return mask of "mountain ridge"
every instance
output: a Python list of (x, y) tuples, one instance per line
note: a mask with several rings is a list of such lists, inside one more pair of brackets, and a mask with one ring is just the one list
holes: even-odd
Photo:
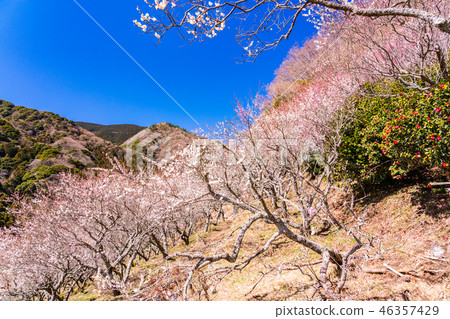
[(197, 134), (191, 133), (180, 127), (166, 122), (161, 122), (144, 129), (139, 132), (125, 141), (121, 146), (126, 152), (134, 157), (137, 162), (142, 162), (142, 155), (153, 160), (158, 165), (163, 164), (168, 161), (176, 152), (180, 151), (190, 144), (196, 139), (200, 138)]
[(146, 127), (141, 126), (133, 124), (113, 124), (109, 125), (99, 124), (89, 122), (77, 121), (76, 124), (91, 132), (100, 137), (117, 145), (120, 145), (128, 139), (142, 130), (146, 128)]

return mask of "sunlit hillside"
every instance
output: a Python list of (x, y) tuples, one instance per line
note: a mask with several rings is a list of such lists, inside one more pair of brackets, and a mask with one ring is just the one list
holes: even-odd
[[(0, 174), (3, 205), (0, 211), (0, 300), (56, 301), (85, 300), (192, 301), (202, 300), (359, 301), (446, 301), (450, 300), (450, 1), (439, 0), (387, 0), (327, 1), (305, 0), (283, 3), (275, 1), (215, 1), (141, 1), (133, 26), (140, 35), (148, 35), (172, 50), (160, 60), (148, 46), (139, 47), (135, 58), (78, 3), (78, 7), (113, 41), (164, 97), (147, 92), (147, 83), (131, 74), (121, 81), (119, 93), (101, 81), (83, 78), (83, 84), (96, 84), (89, 98), (122, 107), (115, 94), (129, 94), (125, 105), (146, 104), (145, 114), (170, 117), (147, 128), (132, 125), (106, 126), (84, 123), (77, 124), (55, 114), (28, 109), (0, 100)], [(302, 23), (312, 23), (318, 32), (292, 46), (270, 82), (257, 94), (233, 103), (235, 114), (188, 132), (175, 124), (178, 118), (167, 102), (198, 126), (218, 108), (223, 77), (234, 83), (253, 74), (244, 67), (230, 80), (230, 70), (220, 71), (220, 49), (205, 60), (197, 54), (180, 54), (168, 33), (176, 30), (183, 41), (211, 41), (234, 29), (243, 61), (254, 61), (271, 49), (278, 49)], [(187, 67), (201, 60), (206, 65), (186, 73), (190, 80), (181, 80), (183, 70), (169, 71), (181, 59)], [(137, 60), (146, 58), (157, 67), (165, 66), (159, 83)], [(194, 107), (210, 98), (207, 111)], [(111, 97), (106, 100), (100, 90), (105, 85)], [(168, 91), (184, 94), (179, 101)], [(182, 99), (195, 106), (185, 108)], [(146, 92), (145, 100), (134, 96)], [(113, 114), (102, 112), (102, 116), (114, 118)], [(212, 82), (218, 91), (208, 90)], [(117, 64), (117, 72), (127, 68)]]

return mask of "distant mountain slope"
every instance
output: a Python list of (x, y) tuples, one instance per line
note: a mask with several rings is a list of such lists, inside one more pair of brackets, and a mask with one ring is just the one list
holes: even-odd
[(5, 203), (1, 202), (12, 194), (19, 194), (24, 195), (31, 194), (42, 181), (51, 179), (51, 176), (62, 171), (80, 172), (87, 167), (107, 167), (109, 162), (105, 155), (119, 156), (123, 153), (119, 147), (99, 137), (77, 125), (72, 121), (53, 113), (39, 111), (21, 106), (17, 106), (4, 100), (0, 100), (0, 227), (8, 223), (7, 216), (3, 214)]
[(130, 124), (104, 125), (84, 122), (74, 122), (78, 125), (82, 127), (100, 137), (115, 144), (119, 145), (125, 142), (125, 141), (145, 128), (141, 126)]
[(160, 164), (168, 160), (177, 152), (183, 149), (195, 140), (201, 138), (197, 135), (189, 132), (179, 127), (169, 123), (162, 122), (151, 126), (141, 131), (123, 143), (122, 146), (125, 150), (132, 151), (134, 155), (139, 154), (143, 154), (147, 157), (152, 158), (156, 163)]
[[(7, 226), (13, 222), (12, 217), (5, 213), (9, 197), (13, 194), (24, 196), (32, 195), (38, 185), (56, 180), (54, 175), (62, 171), (81, 173), (88, 167), (109, 167), (110, 163), (106, 155), (123, 158), (124, 151), (130, 150), (134, 158), (134, 163), (128, 163), (136, 167), (137, 162), (142, 161), (142, 155), (153, 158), (158, 165), (162, 163), (200, 137), (170, 123), (159, 123), (146, 128), (135, 125), (101, 125), (89, 123), (78, 122), (80, 125), (56, 114), (15, 105), (0, 99), (0, 227)], [(129, 137), (121, 146), (110, 143), (106, 138), (117, 143)], [(104, 139), (93, 133), (106, 137)]]

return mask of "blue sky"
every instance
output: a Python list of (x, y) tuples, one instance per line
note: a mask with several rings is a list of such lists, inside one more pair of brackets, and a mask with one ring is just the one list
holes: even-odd
[[(0, 98), (24, 106), (54, 112), (73, 120), (107, 124), (117, 124), (126, 123), (147, 126), (160, 122), (170, 122), (191, 130), (197, 125), (102, 32), (71, 0), (0, 0)], [(165, 37), (160, 45), (155, 45), (155, 38), (144, 33), (131, 22), (138, 18), (137, 5), (144, 7), (144, 0), (76, 0), (202, 125), (211, 125), (233, 115), (235, 97), (244, 100), (272, 81), (276, 69), (294, 44), (300, 44), (315, 31), (311, 25), (305, 22), (297, 25), (290, 39), (273, 50), (264, 53), (253, 63), (238, 64), (236, 59), (241, 55), (241, 49), (235, 42), (232, 28), (223, 32), (217, 37), (204, 42), (187, 44), (174, 32)]]

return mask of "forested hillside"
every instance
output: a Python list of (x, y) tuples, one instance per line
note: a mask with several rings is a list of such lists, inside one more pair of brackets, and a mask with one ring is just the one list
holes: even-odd
[(109, 167), (108, 161), (105, 156), (106, 152), (112, 156), (121, 154), (120, 149), (80, 127), (72, 121), (50, 112), (43, 112), (17, 105), (0, 99), (0, 188), (2, 200), (1, 208), (0, 227), (12, 224), (12, 219), (5, 214), (5, 208), (8, 204), (8, 197), (14, 194), (21, 196), (27, 196), (33, 193), (40, 184), (49, 178), (61, 172), (81, 173), (86, 167)]
[[(26, 198), (33, 195), (36, 190), (50, 180), (55, 179), (60, 172), (70, 172), (74, 174), (84, 174), (88, 168), (110, 168), (112, 159), (124, 160), (123, 156), (127, 149), (131, 150), (130, 156), (133, 162), (142, 161), (141, 154), (136, 152), (136, 147), (141, 147), (140, 151), (151, 152), (156, 164), (163, 160), (168, 160), (177, 152), (181, 150), (195, 139), (195, 135), (169, 123), (156, 124), (146, 128), (135, 125), (103, 125), (81, 122), (76, 123), (51, 112), (44, 112), (16, 105), (0, 99), (0, 122), (1, 126), (0, 137), (0, 189), (2, 201), (0, 205), (0, 227), (11, 226), (14, 220), (6, 211), (11, 202), (13, 195)], [(123, 145), (119, 145), (127, 140)]]

